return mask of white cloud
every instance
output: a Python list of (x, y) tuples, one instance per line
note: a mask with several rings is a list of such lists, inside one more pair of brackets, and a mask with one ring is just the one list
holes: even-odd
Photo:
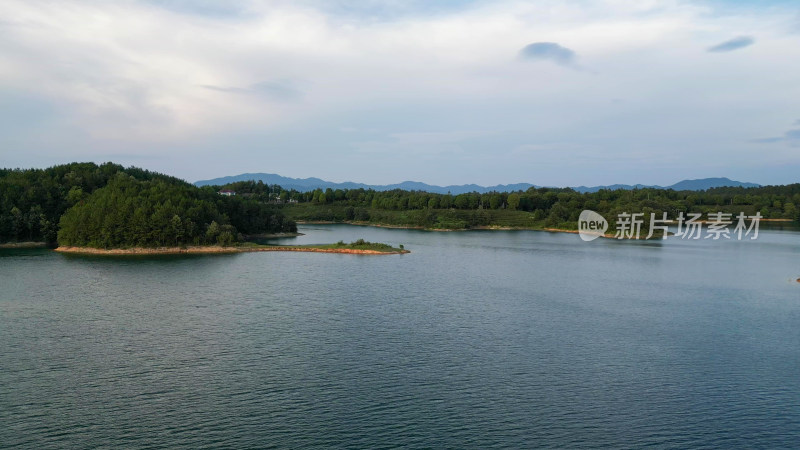
[[(550, 149), (566, 165), (573, 148), (589, 148), (612, 155), (614, 160), (639, 158), (630, 171), (670, 154), (670, 160), (711, 166), (733, 151), (746, 161), (755, 137), (779, 135), (786, 121), (796, 119), (800, 49), (790, 32), (795, 23), (780, 10), (754, 9), (722, 15), (706, 6), (675, 0), (602, 0), (594, 2), (535, 1), (466, 2), (458, 8), (432, 10), (419, 2), (336, 2), (245, 1), (222, 11), (215, 2), (62, 0), (6, 0), (0, 4), (0, 90), (36, 97), (62, 115), (52, 133), (71, 130), (59, 151), (92, 142), (113, 158), (114, 152), (129, 154), (136, 146), (158, 154), (167, 149), (185, 157), (198, 149), (194, 143), (236, 135), (255, 135), (238, 143), (254, 150), (248, 169), (255, 163), (291, 165), (291, 159), (263, 152), (263, 134), (315, 134), (321, 146), (275, 150), (319, 156), (336, 147), (341, 167), (329, 164), (319, 169), (345, 171), (347, 158), (364, 157), (367, 148), (378, 165), (385, 150), (401, 151), (412, 146), (435, 160), (463, 151), (464, 159), (451, 162), (466, 167), (479, 159), (487, 183), (501, 183), (510, 169), (538, 184), (559, 184), (551, 171), (489, 163), (493, 154), (515, 152), (533, 144), (537, 154), (548, 152), (546, 142), (564, 143)], [(592, 72), (570, 71), (556, 65), (520, 63), (518, 50), (534, 42), (553, 42), (576, 53)], [(758, 36), (758, 44), (747, 51), (713, 56), (705, 50), (733, 36)], [(459, 141), (442, 139), (454, 130), (479, 130), (490, 135)], [(413, 166), (394, 159), (399, 178), (414, 178)], [(218, 176), (195, 166), (182, 175), (189, 177)], [(34, 141), (15, 136), (16, 146), (34, 146)], [(451, 179), (429, 182), (468, 182), (481, 180)], [(601, 183), (643, 180), (597, 180)]]

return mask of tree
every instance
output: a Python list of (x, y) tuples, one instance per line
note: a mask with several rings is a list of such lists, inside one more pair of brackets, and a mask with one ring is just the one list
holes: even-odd
[(182, 240), (184, 233), (183, 223), (179, 215), (175, 214), (171, 220), (170, 227), (170, 231), (174, 238), (175, 245), (177, 246)]
[(25, 222), (24, 217), (20, 209), (15, 206), (11, 209), (12, 227), (12, 233), (14, 240), (19, 240), (25, 231)]
[(84, 193), (80, 186), (74, 186), (68, 191), (66, 201), (70, 206), (74, 205), (83, 199)]
[(793, 219), (795, 216), (796, 212), (796, 208), (794, 204), (790, 202), (786, 202), (788, 203), (784, 203), (784, 215), (786, 218)]
[(216, 242), (218, 237), (220, 233), (220, 227), (216, 221), (212, 221), (207, 228), (205, 235), (206, 237), (206, 242)]
[(520, 198), (519, 194), (515, 193), (511, 193), (513, 194), (509, 194), (507, 201), (508, 201), (508, 206), (510, 210), (516, 210), (518, 207), (520, 203)]

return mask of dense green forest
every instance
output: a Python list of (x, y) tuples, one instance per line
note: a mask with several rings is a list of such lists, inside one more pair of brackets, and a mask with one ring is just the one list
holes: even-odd
[(346, 190), (317, 190), (308, 192), (286, 191), (277, 186), (269, 186), (259, 182), (236, 182), (223, 187), (260, 200), (283, 204), (286, 215), (295, 220), (352, 222), (454, 229), (494, 226), (529, 228), (551, 228), (576, 229), (579, 212), (585, 209), (597, 211), (610, 220), (613, 229), (613, 218), (624, 212), (645, 212), (646, 225), (652, 212), (659, 218), (664, 211), (673, 219), (681, 212), (705, 214), (716, 211), (754, 215), (757, 211), (766, 219), (788, 219), (800, 222), (800, 184), (751, 188), (730, 187), (710, 189), (706, 191), (677, 191), (661, 189), (604, 190), (594, 193), (580, 193), (570, 189), (536, 188), (515, 192), (470, 193), (454, 195), (402, 190), (378, 191), (360, 189)]
[[(480, 227), (554, 228), (575, 229), (579, 213), (586, 208), (596, 211), (608, 218), (613, 231), (614, 217), (624, 212), (643, 212), (646, 226), (651, 212), (674, 219), (680, 213), (743, 212), (749, 216), (759, 212), (763, 218), (800, 221), (800, 184), (751, 188), (716, 188), (705, 191), (677, 191), (660, 189), (604, 190), (594, 193), (580, 193), (571, 189), (537, 188), (514, 192), (471, 193), (456, 195), (401, 190), (381, 191), (359, 189), (300, 192), (258, 182), (239, 182), (224, 186), (199, 188), (179, 179), (141, 169), (113, 164), (72, 163), (39, 170), (0, 169), (0, 242), (42, 241), (74, 246), (113, 247), (229, 244), (254, 234), (296, 231), (295, 220), (369, 223), (442, 229), (466, 229)], [(224, 188), (236, 191), (237, 195), (228, 198), (216, 192)]]
[(227, 244), (242, 240), (248, 234), (297, 231), (295, 223), (286, 219), (277, 208), (254, 199), (219, 196), (214, 188), (198, 188), (180, 179), (136, 168), (127, 168), (114, 164), (73, 163), (40, 170), (0, 169), (0, 242), (43, 241), (53, 244), (109, 248), (114, 247), (182, 245)]

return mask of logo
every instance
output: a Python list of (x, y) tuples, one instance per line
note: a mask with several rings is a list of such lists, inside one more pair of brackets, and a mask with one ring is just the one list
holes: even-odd
[(580, 213), (578, 224), (579, 235), (582, 240), (587, 242), (592, 241), (604, 235), (609, 226), (605, 218), (598, 213), (591, 210), (585, 210)]
[[(648, 221), (644, 213), (633, 213), (624, 212), (617, 215), (614, 239), (640, 239), (643, 231), (649, 231), (644, 239), (659, 238), (665, 240), (671, 235), (682, 239), (701, 240), (704, 227), (706, 231), (704, 239), (719, 240), (723, 238), (729, 240), (741, 240), (749, 236), (751, 240), (757, 239), (759, 233), (760, 211), (750, 217), (741, 211), (736, 217), (731, 213), (722, 212), (708, 213), (707, 220), (702, 220), (702, 213), (689, 213), (688, 217), (681, 211), (675, 220), (669, 220), (667, 212), (662, 212), (660, 219), (655, 213), (651, 213)], [(580, 213), (578, 224), (578, 233), (583, 241), (592, 241), (605, 235), (609, 225), (605, 218), (598, 213), (590, 210), (585, 210)], [(670, 231), (670, 225), (674, 225), (675, 232)], [(733, 230), (729, 228), (735, 224)]]

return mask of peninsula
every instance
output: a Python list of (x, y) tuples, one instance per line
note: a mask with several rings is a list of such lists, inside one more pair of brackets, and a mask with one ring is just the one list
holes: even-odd
[(200, 246), (172, 247), (154, 247), (110, 248), (109, 249), (88, 247), (60, 246), (55, 249), (56, 252), (64, 253), (94, 255), (158, 255), (181, 254), (212, 254), (258, 252), (302, 252), (377, 255), (402, 254), (411, 253), (401, 245), (398, 249), (387, 244), (370, 242), (360, 239), (348, 244), (341, 241), (333, 244), (291, 245), (263, 245), (252, 243), (245, 243), (233, 246), (210, 245)]

